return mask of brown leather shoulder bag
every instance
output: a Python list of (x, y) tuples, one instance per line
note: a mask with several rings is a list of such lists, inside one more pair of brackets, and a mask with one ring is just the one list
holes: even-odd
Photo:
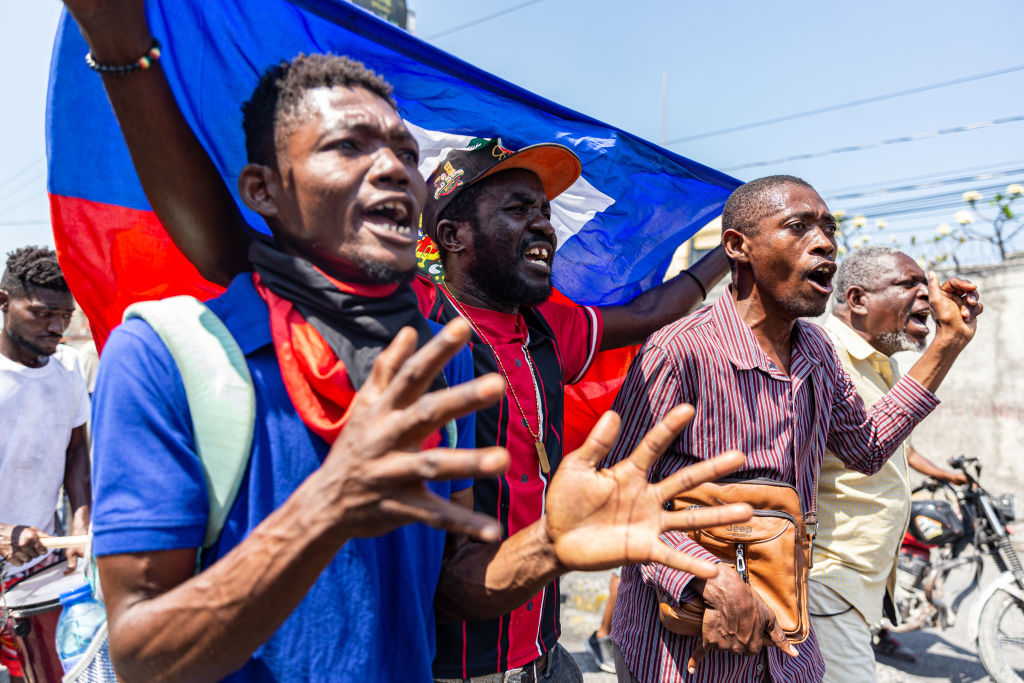
[[(750, 503), (754, 510), (753, 517), (747, 522), (707, 528), (689, 533), (692, 539), (721, 560), (725, 566), (719, 570), (733, 569), (753, 588), (775, 614), (786, 637), (793, 643), (802, 643), (808, 637), (807, 584), (811, 542), (805, 526), (799, 497), (795, 488), (785, 483), (761, 479), (751, 480), (724, 479), (719, 482), (702, 484), (673, 500), (673, 509), (685, 509), (742, 502)], [(699, 597), (676, 608), (662, 600), (660, 604), (660, 618), (666, 628), (682, 635), (700, 637), (704, 609), (703, 601)]]
[[(807, 578), (816, 523), (816, 492), (812, 493), (811, 505), (805, 513), (798, 491), (793, 485), (766, 479), (730, 479), (700, 485), (675, 498), (671, 506), (676, 510), (743, 502), (752, 505), (753, 517), (748, 522), (712, 527), (690, 532), (691, 538), (722, 561), (728, 567), (738, 572), (772, 610), (788, 640), (795, 644), (802, 643), (809, 636), (809, 620), (807, 612)], [(700, 597), (680, 605), (670, 604), (663, 596), (659, 598), (660, 622), (669, 630), (684, 636), (701, 637), (705, 606)], [(808, 377), (807, 385), (812, 416), (810, 431), (799, 458), (794, 457), (794, 474), (798, 477), (797, 464), (805, 461), (818, 424), (813, 388)]]

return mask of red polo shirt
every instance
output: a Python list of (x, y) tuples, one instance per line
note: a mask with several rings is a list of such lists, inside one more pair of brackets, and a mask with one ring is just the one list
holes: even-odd
[[(505, 375), (508, 385), (501, 403), (476, 414), (476, 447), (502, 446), (510, 450), (511, 464), (504, 476), (474, 482), (474, 509), (499, 519), (506, 537), (537, 521), (543, 514), (547, 485), (562, 456), (563, 391), (565, 384), (576, 382), (585, 374), (599, 348), (603, 329), (599, 309), (552, 301), (511, 314), (454, 303), (446, 291), (422, 276), (413, 283), (425, 317), (443, 323), (463, 314), (475, 328), (471, 341), (476, 376), (496, 371)], [(438, 650), (433, 672), (440, 678), (467, 678), (506, 670), (529, 663), (553, 647), (560, 633), (558, 584), (554, 581), (513, 613), (492, 620), (438, 624)], [(552, 472), (543, 473), (533, 435), (539, 433), (544, 443)]]

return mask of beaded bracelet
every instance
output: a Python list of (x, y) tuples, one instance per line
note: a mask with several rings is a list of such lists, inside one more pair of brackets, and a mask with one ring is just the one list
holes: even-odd
[(706, 300), (707, 296), (707, 291), (704, 285), (698, 277), (688, 270), (685, 269), (680, 272), (689, 276), (697, 284), (700, 289), (702, 293), (702, 301)]
[(151, 46), (145, 54), (130, 64), (112, 65), (97, 63), (90, 50), (86, 55), (85, 60), (88, 66), (93, 70), (101, 73), (124, 74), (140, 70), (144, 70), (149, 68), (161, 57), (161, 47), (159, 42), (155, 37)]

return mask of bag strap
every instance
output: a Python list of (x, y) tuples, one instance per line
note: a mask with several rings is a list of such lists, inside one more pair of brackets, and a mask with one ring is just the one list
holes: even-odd
[(171, 354), (182, 378), (193, 426), (196, 447), (208, 489), (209, 511), (203, 548), (210, 548), (219, 537), (245, 474), (251, 450), (255, 420), (255, 393), (243, 352), (223, 322), (202, 302), (190, 296), (177, 296), (162, 300), (136, 303), (125, 311), (124, 320), (140, 318), (152, 327)]
[[(805, 383), (808, 393), (808, 403), (811, 413), (811, 423), (808, 434), (798, 458), (794, 447), (794, 478), (799, 496), (799, 462), (806, 459), (809, 453), (811, 445), (815, 438), (818, 425), (818, 414), (812, 374), (808, 375)], [(816, 526), (817, 521), (816, 506), (817, 486), (812, 486), (810, 505), (804, 512), (804, 522), (806, 526)], [(794, 429), (794, 442), (796, 435)]]

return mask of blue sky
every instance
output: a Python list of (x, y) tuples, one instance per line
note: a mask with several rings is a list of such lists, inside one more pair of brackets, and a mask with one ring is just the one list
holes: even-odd
[[(416, 15), (415, 33), (461, 58), (560, 103), (657, 142), (661, 140), (663, 80), (667, 72), (666, 141), (827, 106), (1024, 65), (1019, 35), (1024, 22), (1024, 3), (1009, 0), (971, 3), (936, 1), (833, 3), (782, 0), (772, 3), (632, 0), (629, 4), (599, 0), (409, 0)], [(669, 145), (672, 150), (746, 180), (772, 173), (789, 173), (806, 178), (828, 199), (852, 188), (879, 188), (995, 171), (994, 178), (940, 186), (895, 198), (943, 194), (955, 200), (963, 190), (1024, 181), (1024, 173), (997, 175), (1008, 170), (1024, 169), (1024, 120), (864, 150), (733, 170), (740, 165), (1024, 115), (1024, 69), (1007, 74), (771, 125)], [(0, 254), (27, 243), (52, 243), (45, 194), (43, 128), (49, 55), (61, 5), (53, 0), (5, 4), (0, 30), (0, 55), (9, 105), (0, 113), (4, 157), (0, 163)], [(926, 213), (868, 215), (887, 219), (889, 227), (873, 240), (933, 234), (937, 224), (951, 221), (955, 207)], [(832, 209), (852, 210), (891, 201), (882, 196), (829, 201)], [(488, 21), (475, 21), (510, 8), (514, 9)]]

